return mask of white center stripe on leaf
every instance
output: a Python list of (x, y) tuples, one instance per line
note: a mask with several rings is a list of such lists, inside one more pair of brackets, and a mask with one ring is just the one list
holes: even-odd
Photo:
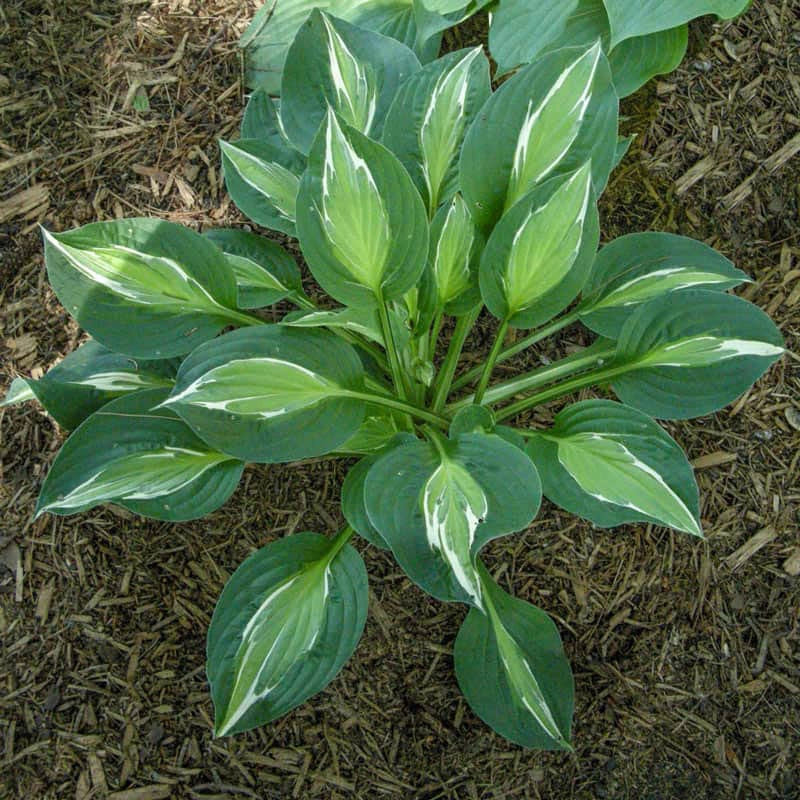
[(322, 216), (325, 223), (325, 231), (335, 256), (357, 281), (377, 293), (382, 283), (384, 269), (390, 252), (391, 238), (387, 213), (373, 175), (367, 163), (355, 151), (342, 129), (334, 112), (329, 108), (325, 133), (326, 148), (322, 179)]
[(220, 147), (242, 181), (267, 199), (284, 219), (294, 222), (296, 214), (296, 200), (299, 188), (299, 178), (279, 163), (267, 161), (232, 144), (221, 140)]
[(62, 497), (44, 507), (39, 511), (74, 509), (111, 500), (153, 500), (173, 494), (188, 486), (207, 471), (232, 458), (219, 453), (168, 446), (156, 450), (139, 452), (126, 455), (105, 464), (93, 475)]
[(434, 260), (434, 271), (440, 302), (444, 305), (455, 299), (470, 286), (470, 270), (471, 254), (475, 236), (474, 227), (469, 210), (461, 196), (456, 194), (450, 205), (436, 245)]
[(658, 472), (641, 460), (623, 443), (610, 434), (582, 433), (557, 439), (558, 449), (558, 460), (583, 491), (600, 501), (631, 509), (658, 520), (667, 526), (699, 536), (703, 536), (699, 524), (686, 504)]
[(588, 162), (556, 191), (544, 206), (529, 211), (514, 236), (508, 256), (506, 269), (502, 279), (508, 304), (512, 313), (530, 306), (538, 298), (557, 286), (567, 275), (579, 254), (583, 238), (583, 231), (591, 194), (591, 168)]
[(326, 398), (343, 392), (339, 386), (320, 375), (298, 364), (271, 357), (256, 357), (247, 359), (236, 359), (210, 370), (177, 394), (167, 399), (162, 405), (166, 406), (178, 403), (216, 410), (222, 410), (239, 415), (267, 419), (307, 408)]
[(718, 273), (711, 273), (689, 267), (674, 267), (653, 271), (635, 278), (615, 288), (599, 302), (593, 305), (593, 309), (600, 308), (632, 305), (668, 291), (675, 291), (686, 288), (727, 283), (731, 282), (731, 277)]
[(439, 77), (432, 92), (425, 110), (419, 136), (423, 160), (422, 167), (428, 188), (431, 208), (435, 209), (442, 183), (458, 150), (460, 139), (465, 127), (465, 116), (470, 70), (474, 62), (482, 53), (481, 47), (475, 47), (450, 70)]
[(152, 255), (119, 245), (107, 245), (84, 250), (65, 244), (48, 232), (43, 230), (43, 235), (48, 244), (56, 249), (84, 277), (133, 303), (151, 306), (163, 306), (179, 311), (191, 311), (201, 307), (223, 308), (203, 286), (172, 259)]
[(175, 382), (168, 378), (145, 373), (125, 372), (114, 372), (98, 373), (79, 380), (68, 380), (68, 384), (92, 387), (100, 391), (115, 392), (127, 392), (143, 387), (169, 385)]
[(337, 111), (347, 123), (364, 133), (369, 133), (375, 115), (377, 103), (377, 90), (367, 71), (367, 66), (358, 61), (334, 27), (327, 16), (323, 14), (322, 18), (325, 26), (328, 42), (327, 48), (330, 74), (337, 101)]
[(483, 609), (480, 582), (473, 563), (472, 550), (476, 529), (485, 517), (488, 510), (487, 501), (482, 489), (467, 471), (457, 463), (447, 460), (439, 465), (425, 485), (422, 497), (422, 506), (425, 522), (427, 539), (432, 550), (439, 553), (451, 569), (457, 582), (472, 599), (477, 608)]
[(498, 617), (490, 606), (490, 611), (494, 633), (500, 655), (512, 693), (512, 697), (523, 705), (534, 717), (548, 734), (557, 741), (563, 742), (564, 738), (553, 716), (548, 703), (528, 662), (516, 641), (507, 631)]
[(540, 104), (535, 108), (530, 100), (527, 114), (520, 130), (515, 151), (505, 205), (506, 211), (556, 168), (567, 153), (578, 135), (591, 98), (592, 87), (602, 51), (599, 41), (565, 69)]
[(784, 348), (770, 343), (756, 340), (726, 339), (709, 335), (689, 338), (669, 344), (660, 346), (644, 356), (639, 363), (648, 366), (673, 367), (692, 367), (707, 366), (734, 358), (750, 356), (772, 358), (785, 352)]
[(247, 257), (226, 253), (225, 256), (234, 273), (235, 278), (238, 288), (256, 287), (279, 291), (288, 291), (288, 287), (279, 281), (274, 275), (252, 260)]
[(216, 735), (224, 736), (253, 706), (266, 698), (278, 685), (289, 669), (311, 650), (316, 642), (323, 625), (329, 592), (329, 565), (314, 565), (285, 579), (269, 593), (252, 615), (245, 626), (234, 660), (236, 671), (233, 687), (225, 717)]

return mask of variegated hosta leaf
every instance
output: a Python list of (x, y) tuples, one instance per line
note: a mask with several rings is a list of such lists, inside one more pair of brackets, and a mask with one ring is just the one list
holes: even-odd
[(201, 440), (172, 412), (156, 408), (168, 395), (167, 389), (148, 389), (114, 400), (88, 418), (69, 438), (54, 461), (42, 488), (37, 507), (37, 513), (73, 514), (104, 503), (116, 503), (145, 516), (172, 521), (193, 519), (212, 512), (224, 503), (236, 488), (243, 469), (241, 461), (211, 449)]
[(233, 331), (195, 350), (181, 365), (173, 392), (164, 405), (177, 413), (206, 441), (215, 448), (247, 461), (264, 462), (282, 462), (320, 455), (334, 450), (358, 429), (364, 415), (364, 403), (351, 395), (363, 390), (363, 368), (355, 350), (331, 333), (320, 330), (296, 330), (276, 325)]
[(604, 0), (611, 27), (612, 39), (612, 47), (630, 37), (639, 36), (675, 27), (702, 15), (713, 14), (724, 19), (730, 19), (742, 13), (750, 4), (750, 0), (670, 0), (669, 4), (658, 0)]
[[(397, 40), (414, 49), (423, 61), (430, 60), (438, 53), (442, 27), (435, 27), (429, 32), (424, 33), (416, 26), (414, 0), (291, 0), (269, 0), (256, 14), (250, 26), (240, 40), (240, 46), (245, 48), (245, 80), (249, 87), (261, 87), (272, 95), (280, 94), (282, 74), (288, 51), (296, 34), (313, 10), (318, 8), (355, 25)], [(444, 27), (456, 24), (456, 20), (445, 23)]]
[(464, 602), (484, 609), (475, 561), (479, 551), (489, 540), (523, 528), (533, 519), (540, 502), (539, 480), (531, 461), (522, 451), (498, 437), (481, 433), (469, 433), (448, 441), (437, 436), (432, 442), (417, 441), (394, 447), (376, 461), (366, 478), (364, 496), (370, 522), (389, 545), (398, 561), (411, 578), (430, 594), (442, 600)]
[(281, 321), (282, 325), (299, 328), (316, 328), (320, 327), (335, 328), (341, 328), (352, 331), (383, 346), (383, 337), (377, 312), (373, 310), (357, 309), (345, 307), (340, 309), (332, 309), (292, 312), (284, 317)]
[(488, 233), (507, 209), (533, 189), (540, 180), (569, 174), (590, 162), (594, 192), (599, 196), (615, 163), (618, 120), (618, 102), (606, 57), (596, 45), (590, 48), (564, 48), (546, 55), (522, 69), (492, 94), (468, 130), (461, 153), (459, 172), (460, 187), (478, 228)]
[[(422, 166), (428, 192), (429, 208), (434, 211), (437, 207), (443, 183), (459, 151), (467, 120), (467, 103), (473, 64), (484, 62), (482, 48), (476, 47), (468, 52), (451, 68), (441, 74), (428, 98), (419, 132), (422, 160)], [(479, 77), (476, 70), (475, 81)]]
[(281, 119), (288, 137), (301, 152), (308, 153), (318, 130), (330, 109), (346, 124), (375, 139), (379, 138), (388, 108), (399, 86), (406, 78), (420, 69), (419, 61), (411, 50), (403, 44), (372, 31), (352, 25), (316, 8), (299, 31), (289, 50), (281, 90)]
[(88, 341), (66, 357), (40, 379), (16, 378), (1, 405), (12, 405), (33, 399), (38, 400), (45, 409), (66, 430), (73, 430), (91, 414), (114, 398), (144, 389), (172, 386), (178, 367), (178, 360), (140, 361), (111, 351), (94, 341)]
[(572, 146), (581, 128), (590, 100), (596, 72), (602, 53), (601, 45), (598, 41), (564, 70), (545, 97), (535, 107), (533, 100), (529, 101), (527, 112), (518, 135), (505, 203), (506, 211), (553, 172)]
[(591, 184), (590, 165), (586, 164), (571, 176), (554, 179), (533, 192), (506, 214), (495, 228), (483, 253), (480, 266), (480, 288), (485, 303), (493, 314), (517, 327), (528, 328), (544, 323), (570, 303), (585, 283), (599, 239), (599, 224)]
[(215, 708), (215, 736), (226, 736), (254, 728), (280, 717), (321, 690), (335, 677), (356, 647), (364, 627), (368, 600), (367, 575), (362, 559), (352, 547), (314, 533), (299, 533), (269, 544), (247, 558), (228, 581), (214, 611), (207, 642), (207, 670)]
[(490, 94), (489, 64), (479, 47), (446, 54), (416, 73), (401, 86), (387, 115), (382, 141), (397, 155), (408, 171), (427, 203), (430, 217), (434, 215), (438, 207), (447, 202), (457, 189), (457, 170), (458, 158), (467, 128)]
[(611, 370), (613, 388), (623, 402), (657, 418), (680, 419), (701, 416), (721, 409), (749, 388), (784, 351), (781, 333), (765, 313), (747, 301), (730, 295), (704, 290), (682, 290), (678, 296), (670, 295), (660, 296), (638, 307), (622, 328)]
[(371, 64), (359, 61), (349, 47), (327, 14), (319, 14), (325, 30), (328, 66), (334, 101), (332, 106), (337, 114), (349, 125), (366, 134), (370, 132), (377, 108), (378, 91), (377, 78)]
[(221, 140), (222, 167), (227, 189), (237, 207), (251, 219), (259, 225), (291, 235), (295, 234), (296, 203), (300, 177), (305, 166), (303, 157), (295, 151), (288, 148), (280, 148), (260, 140), (241, 140), (232, 144)]
[(551, 619), (541, 610), (504, 592), (492, 579), (483, 565), (479, 563), (479, 574), (487, 610), (470, 609), (456, 639), (454, 650), (455, 671), (460, 688), (473, 711), (501, 735), (525, 747), (552, 750), (572, 750), (569, 742), (574, 700), (573, 677), (557, 630)]
[(390, 152), (343, 123), (329, 110), (325, 124), (321, 127), (309, 160), (309, 166), (303, 179), (298, 204), (298, 234), (303, 252), (314, 276), (327, 292), (342, 304), (360, 307), (374, 305), (379, 297), (397, 299), (416, 283), (425, 264), (428, 236), (426, 215), (420, 197), (402, 166)]
[(236, 287), (233, 274), (215, 246), (200, 235), (177, 224), (155, 219), (125, 219), (91, 224), (65, 233), (44, 232), (46, 265), (50, 282), (63, 305), (95, 339), (111, 350), (138, 358), (167, 358), (185, 353), (216, 335), (224, 326), (239, 322), (241, 317), (236, 310)]
[(602, 400), (591, 400), (572, 405), (558, 414), (551, 429), (537, 434), (530, 440), (528, 451), (541, 476), (545, 495), (556, 504), (605, 528), (636, 521), (660, 524), (698, 536), (703, 536), (699, 521), (698, 492), (691, 466), (679, 445), (651, 418), (640, 412), (621, 404)]
[(252, 92), (247, 103), (240, 128), (240, 140), (259, 140), (280, 149), (286, 149), (291, 147), (283, 130), (279, 112), (279, 99), (273, 98), (264, 89), (260, 88)]
[(489, 45), (500, 75), (510, 72), (521, 64), (529, 63), (547, 53), (566, 47), (588, 46), (600, 39), (608, 56), (618, 94), (622, 97), (629, 95), (655, 75), (671, 71), (677, 67), (685, 53), (688, 39), (686, 25), (628, 39), (610, 50), (611, 31), (603, 0), (539, 0), (535, 13), (531, 13), (530, 0), (502, 0), (493, 15), (489, 35)]
[(716, 291), (725, 291), (749, 280), (745, 274), (739, 270), (727, 259), (704, 243), (684, 237), (663, 233), (648, 232), (628, 235), (615, 240), (599, 251), (583, 291), (583, 299), (579, 307), (582, 322), (601, 335), (616, 339), (625, 322), (637, 306), (655, 297), (685, 289), (698, 288)]
[(456, 194), (448, 206), (440, 210), (431, 227), (431, 242), (430, 273), (436, 296), (436, 307), (447, 309), (448, 313), (458, 314), (474, 306), (477, 299), (477, 275), (474, 266), (480, 237), (475, 228), (470, 212), (460, 195)]
[(292, 256), (278, 245), (262, 236), (236, 229), (212, 229), (203, 234), (223, 251), (236, 280), (239, 308), (257, 308), (271, 305), (287, 297), (294, 298), (304, 296), (300, 272)]

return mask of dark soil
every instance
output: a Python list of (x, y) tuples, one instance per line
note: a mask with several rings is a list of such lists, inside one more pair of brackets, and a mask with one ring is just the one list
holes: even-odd
[[(495, 543), (488, 550), (489, 565), (505, 586), (554, 614), (574, 668), (577, 687), (574, 756), (524, 751), (495, 735), (472, 715), (459, 693), (452, 670), (452, 644), (465, 609), (436, 603), (412, 585), (390, 557), (359, 542), (371, 576), (371, 611), (358, 653), (326, 691), (268, 728), (231, 739), (211, 740), (211, 706), (204, 675), (204, 636), (216, 598), (230, 572), (255, 548), (298, 529), (332, 532), (342, 523), (338, 493), (345, 466), (327, 463), (249, 468), (235, 497), (219, 512), (196, 523), (172, 525), (144, 521), (113, 507), (74, 517), (31, 519), (38, 488), (63, 435), (33, 404), (0, 412), (0, 798), (155, 800), (159, 798), (404, 798), (419, 800), (630, 798), (638, 800), (800, 797), (800, 589), (799, 566), (800, 358), (792, 351), (745, 397), (713, 417), (668, 426), (697, 466), (707, 542), (641, 524), (603, 532), (547, 504), (530, 530)], [(256, 5), (235, 0), (5, 0), (0, 8), (0, 386), (19, 374), (40, 374), (75, 347), (81, 336), (46, 284), (37, 223), (59, 230), (117, 216), (156, 215), (195, 226), (243, 221), (220, 185), (216, 140), (234, 137), (244, 102), (236, 38)], [(765, 0), (735, 24), (694, 26), (690, 56), (677, 73), (655, 82), (625, 103), (626, 129), (638, 137), (602, 204), (605, 237), (646, 229), (681, 232), (717, 246), (755, 279), (742, 293), (774, 316), (794, 352), (800, 335), (800, 6), (796, 0)], [(528, 355), (530, 363), (562, 353), (585, 339), (578, 329)], [(465, 28), (448, 41), (463, 45), (486, 31), (481, 24)], [(476, 361), (492, 327), (488, 319), (468, 348)]]

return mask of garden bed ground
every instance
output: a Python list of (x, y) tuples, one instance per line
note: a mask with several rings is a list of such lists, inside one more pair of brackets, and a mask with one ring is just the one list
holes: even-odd
[[(255, 547), (299, 529), (331, 532), (341, 524), (338, 488), (344, 469), (324, 463), (249, 468), (233, 500), (207, 520), (177, 525), (147, 522), (115, 509), (31, 522), (36, 492), (62, 438), (55, 425), (32, 405), (0, 412), (0, 798), (117, 798), (381, 798), (472, 800), (487, 798), (800, 798), (800, 481), (800, 358), (789, 353), (745, 398), (713, 417), (669, 426), (697, 466), (707, 543), (643, 525), (601, 532), (547, 504), (529, 531), (491, 545), (487, 559), (503, 584), (555, 615), (576, 674), (575, 756), (526, 752), (494, 735), (466, 708), (453, 677), (451, 648), (464, 608), (438, 604), (413, 587), (388, 556), (359, 543), (371, 575), (371, 611), (358, 653), (328, 690), (269, 728), (213, 742), (204, 670), (204, 635), (216, 598), (228, 574)], [(36, 222), (57, 229), (122, 215), (157, 215), (198, 227), (241, 222), (220, 184), (216, 139), (234, 137), (244, 102), (235, 40), (255, 3), (227, 0), (5, 0), (0, 9), (0, 387), (18, 373), (42, 372), (75, 347), (81, 334), (47, 287)], [(681, 70), (625, 102), (626, 128), (639, 136), (602, 205), (605, 237), (652, 228), (709, 240), (756, 279), (743, 294), (772, 313), (795, 351), (800, 332), (800, 2), (765, 0), (735, 25), (695, 24), (690, 55)], [(583, 342), (577, 328), (567, 333), (560, 350)], [(475, 24), (457, 35), (470, 42), (482, 33)], [(546, 347), (528, 355), (534, 361), (557, 354)], [(485, 343), (475, 340), (467, 347), (477, 361)]]

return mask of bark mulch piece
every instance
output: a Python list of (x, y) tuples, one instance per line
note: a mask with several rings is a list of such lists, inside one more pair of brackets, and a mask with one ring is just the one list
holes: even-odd
[[(666, 426), (687, 450), (697, 469), (707, 541), (701, 543), (648, 525), (601, 531), (547, 504), (529, 530), (490, 545), (487, 561), (503, 585), (555, 615), (578, 682), (574, 756), (526, 752), (496, 736), (473, 716), (458, 692), (452, 669), (452, 643), (465, 610), (436, 603), (414, 588), (388, 556), (359, 543), (371, 575), (371, 611), (359, 652), (327, 691), (269, 727), (232, 739), (212, 740), (204, 663), (204, 633), (225, 578), (252, 549), (297, 530), (333, 531), (340, 522), (339, 487), (346, 466), (322, 463), (248, 468), (236, 496), (219, 512), (199, 522), (175, 525), (148, 522), (113, 507), (69, 518), (31, 518), (38, 487), (63, 437), (52, 421), (31, 405), (0, 412), (0, 797), (147, 800), (162, 798), (395, 798), (465, 800), (519, 798), (795, 798), (800, 796), (800, 593), (799, 588), (800, 334), (800, 6), (787, 0), (765, 0), (734, 24), (693, 26), (691, 54), (679, 72), (655, 82), (624, 104), (627, 130), (638, 137), (602, 204), (605, 237), (651, 228), (688, 234), (715, 245), (755, 278), (742, 293), (775, 317), (793, 351), (738, 403), (712, 417)], [(197, 227), (243, 222), (221, 186), (216, 140), (235, 137), (244, 98), (236, 39), (257, 4), (231, 0), (6, 0), (0, 9), (0, 386), (19, 374), (40, 374), (75, 347), (82, 335), (48, 289), (36, 225), (59, 229), (118, 216), (157, 215)], [(526, 355), (530, 365), (558, 356), (585, 341), (577, 328)], [(478, 361), (494, 326), (486, 319), (467, 348)], [(451, 46), (464, 46), (486, 30), (478, 24), (448, 37)], [(536, 412), (542, 423), (558, 409)]]

